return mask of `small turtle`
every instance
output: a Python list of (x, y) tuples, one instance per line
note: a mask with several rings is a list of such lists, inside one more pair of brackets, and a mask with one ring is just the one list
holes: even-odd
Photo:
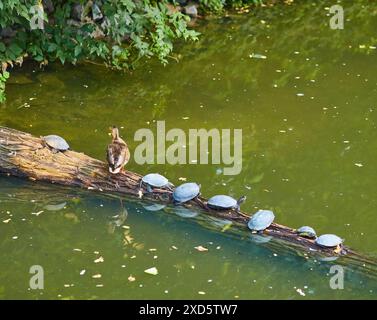
[(200, 193), (200, 185), (199, 185), (195, 183), (184, 183), (176, 188), (173, 193), (173, 198), (175, 203), (177, 204), (181, 204), (191, 200), (198, 196)]
[(66, 140), (61, 137), (57, 135), (49, 135), (42, 137), (42, 138), (45, 144), (51, 149), (53, 153), (56, 153), (60, 151), (62, 152), (66, 151), (70, 148)]
[(150, 173), (143, 177), (140, 181), (140, 189), (143, 183), (146, 185), (148, 193), (149, 192), (153, 192), (153, 188), (167, 188), (171, 191), (173, 186), (168, 180), (168, 179), (161, 175), (157, 173)]
[(308, 226), (303, 226), (296, 230), (296, 232), (299, 236), (313, 239), (316, 238), (316, 233), (314, 229), (312, 227)]
[(237, 200), (229, 196), (225, 195), (215, 195), (208, 200), (207, 205), (211, 208), (217, 210), (235, 209), (238, 212), (240, 209), (240, 205), (246, 200), (246, 196), (242, 196)]
[(253, 231), (260, 231), (264, 230), (270, 226), (273, 221), (275, 217), (273, 212), (269, 210), (258, 210), (251, 218), (248, 223), (248, 228)]
[(338, 247), (343, 243), (343, 239), (333, 234), (325, 234), (320, 236), (315, 240), (316, 244), (322, 247), (327, 247), (329, 248)]

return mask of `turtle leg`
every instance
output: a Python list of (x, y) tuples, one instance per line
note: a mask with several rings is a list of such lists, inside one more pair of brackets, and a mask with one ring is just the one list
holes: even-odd
[(166, 186), (167, 189), (171, 191), (173, 191), (174, 185), (172, 183), (168, 183)]

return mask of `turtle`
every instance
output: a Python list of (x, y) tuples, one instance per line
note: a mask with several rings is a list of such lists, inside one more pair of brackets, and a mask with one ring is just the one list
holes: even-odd
[(336, 235), (332, 234), (325, 234), (320, 236), (315, 240), (316, 244), (322, 247), (327, 247), (329, 248), (338, 247), (343, 243), (343, 239), (342, 239)]
[(179, 186), (174, 190), (173, 195), (174, 202), (177, 204), (181, 204), (191, 200), (198, 196), (200, 193), (200, 187), (201, 186), (196, 183), (190, 182), (189, 183), (185, 183)]
[(246, 196), (242, 196), (237, 200), (227, 195), (215, 195), (209, 199), (207, 203), (208, 207), (213, 208), (211, 209), (219, 210), (234, 209), (238, 212), (240, 209), (240, 205), (246, 200)]
[(45, 144), (51, 149), (53, 153), (62, 152), (69, 150), (70, 146), (68, 144), (65, 139), (57, 135), (49, 135), (42, 137), (42, 138)]
[(303, 226), (296, 230), (296, 232), (299, 236), (313, 239), (316, 238), (316, 233), (314, 229), (312, 227), (308, 226)]
[(143, 183), (146, 185), (148, 193), (149, 192), (153, 192), (153, 188), (167, 188), (170, 190), (172, 190), (173, 185), (169, 182), (167, 178), (157, 173), (151, 173), (142, 177), (140, 181), (140, 189)]
[(253, 231), (262, 231), (269, 227), (273, 221), (275, 217), (274, 213), (272, 211), (268, 210), (258, 210), (250, 219), (248, 223), (248, 228)]

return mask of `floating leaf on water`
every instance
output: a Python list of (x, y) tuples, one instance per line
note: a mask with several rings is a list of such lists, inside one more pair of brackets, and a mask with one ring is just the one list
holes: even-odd
[(249, 55), (250, 58), (263, 59), (267, 59), (267, 56), (261, 54), (255, 53), (253, 53)]
[(3, 220), (3, 223), (7, 223), (6, 224), (10, 222), (11, 221), (10, 217), (9, 219)]
[(198, 291), (198, 294), (200, 295), (204, 295), (207, 294), (203, 291)]
[(30, 214), (37, 216), (38, 216), (45, 211), (42, 211), (44, 210), (33, 213), (33, 212)]
[(96, 274), (91, 277), (97, 279), (102, 277), (102, 275), (100, 274)]
[(99, 263), (104, 262), (104, 258), (102, 256), (94, 260), (94, 263)]
[(74, 248), (73, 251), (80, 252), (82, 252), (82, 250), (78, 248)]
[(181, 181), (187, 181), (187, 178), (183, 177), (179, 177), (178, 180)]
[(196, 249), (196, 250), (200, 252), (204, 252), (209, 251), (207, 250), (209, 249), (204, 247), (200, 245), (194, 248)]
[(171, 246), (172, 249), (177, 250), (179, 249), (177, 247), (173, 245), (174, 246)]
[(154, 252), (158, 250), (155, 248), (150, 248), (149, 251)]
[(363, 164), (359, 163), (355, 163), (355, 166), (359, 167), (363, 167)]
[(84, 268), (83, 270), (81, 270), (79, 274), (82, 275), (83, 275), (87, 272), (86, 271)]
[(296, 292), (300, 294), (301, 296), (305, 296), (306, 294), (299, 288), (295, 290), (297, 291)]
[(143, 271), (146, 273), (152, 275), (157, 275), (158, 273), (158, 271), (156, 267), (152, 267)]
[(131, 275), (128, 277), (128, 281), (131, 282), (133, 282), (137, 279)]

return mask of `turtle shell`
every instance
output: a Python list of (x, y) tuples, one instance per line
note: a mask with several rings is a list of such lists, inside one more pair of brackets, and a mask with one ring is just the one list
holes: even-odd
[(269, 227), (273, 221), (275, 217), (274, 213), (272, 211), (268, 210), (259, 210), (252, 216), (248, 223), (248, 228), (253, 231), (261, 231)]
[(55, 135), (50, 135), (43, 137), (43, 139), (48, 146), (56, 150), (63, 151), (65, 151), (69, 149), (70, 148), (66, 140), (59, 136)]
[(316, 233), (314, 229), (312, 227), (308, 226), (303, 226), (298, 229), (297, 228), (297, 233), (301, 236), (305, 237), (314, 238), (316, 237)]
[(153, 187), (162, 187), (166, 186), (169, 182), (168, 179), (161, 175), (157, 173), (150, 173), (143, 177), (142, 180), (145, 183)]
[(225, 195), (215, 195), (208, 200), (208, 206), (215, 209), (226, 209), (233, 208), (237, 206), (237, 200), (229, 196)]
[(333, 234), (326, 234), (319, 236), (316, 240), (316, 244), (323, 247), (335, 247), (343, 243), (343, 239)]
[(198, 184), (194, 183), (184, 183), (176, 188), (173, 193), (173, 197), (175, 201), (179, 203), (183, 203), (191, 200), (198, 196), (200, 192), (200, 187)]

